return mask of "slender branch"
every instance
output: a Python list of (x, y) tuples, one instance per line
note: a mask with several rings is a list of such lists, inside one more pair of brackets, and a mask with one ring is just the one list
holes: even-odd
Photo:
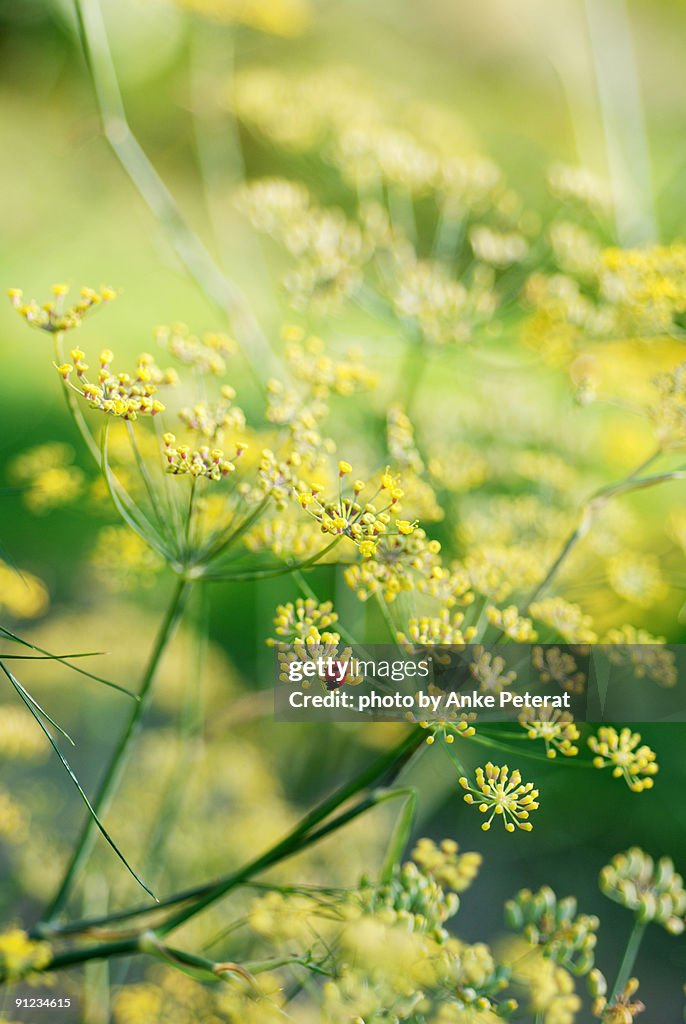
[[(147, 708), (156, 671), (182, 613), (191, 585), (184, 580), (178, 579), (142, 679), (138, 695), (138, 700), (130, 712), (116, 746), (111, 756), (102, 781), (93, 802), (94, 811), (99, 817), (106, 813), (119, 783), (132, 742), (140, 726), (142, 717)], [(93, 818), (88, 818), (84, 824), (57, 892), (43, 916), (43, 922), (49, 922), (55, 919), (64, 908), (78, 874), (90, 854), (96, 835), (96, 826)]]
[(176, 202), (130, 128), (110, 49), (99, 0), (75, 0), (75, 10), (82, 46), (91, 78), (105, 137), (131, 181), (167, 236), (190, 276), (214, 304), (231, 318), (232, 326), (242, 345), (243, 351), (259, 383), (266, 375), (279, 373), (279, 363), (260, 328), (243, 293), (223, 272), (181, 213)]
[(557, 574), (560, 568), (576, 545), (589, 531), (597, 516), (609, 501), (620, 495), (674, 480), (686, 478), (686, 474), (682, 469), (648, 477), (642, 477), (638, 475), (655, 462), (662, 453), (658, 449), (635, 468), (627, 477), (616, 483), (608, 485), (595, 492), (582, 506), (579, 523), (570, 534), (542, 580), (533, 590), (526, 602), (527, 609), (549, 585)]
[[(350, 781), (342, 786), (305, 816), (295, 829), (268, 851), (238, 870), (209, 883), (185, 890), (159, 901), (156, 906), (139, 906), (107, 915), (62, 924), (46, 921), (38, 924), (32, 933), (35, 937), (48, 938), (60, 935), (74, 935), (160, 913), (165, 909), (196, 901), (183, 911), (185, 921), (232, 889), (249, 880), (255, 875), (323, 837), (388, 796), (388, 790), (379, 790), (326, 824), (322, 824), (342, 805), (358, 793), (374, 784), (390, 785), (403, 769), (407, 761), (421, 744), (425, 734), (419, 726), (409, 732), (398, 744), (383, 754)], [(177, 926), (179, 920), (163, 931), (168, 931)], [(150, 925), (156, 929), (163, 926)]]
[(623, 958), (608, 1002), (610, 1007), (617, 995), (623, 991), (632, 973), (635, 963), (647, 926), (646, 922), (636, 920), (632, 931), (629, 937)]

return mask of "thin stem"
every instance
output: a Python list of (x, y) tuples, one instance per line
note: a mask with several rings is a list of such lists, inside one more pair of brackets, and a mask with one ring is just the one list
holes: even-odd
[(331, 543), (311, 557), (298, 563), (287, 564), (283, 566), (232, 574), (215, 571), (202, 573), (203, 579), (219, 581), (250, 581), (273, 578), (289, 574), (297, 570), (301, 570), (315, 565), (326, 554), (341, 542), (342, 536), (337, 536)]
[[(184, 908), (170, 918), (159, 930), (162, 934), (166, 934), (214, 903), (241, 882), (271, 866), (300, 848), (303, 840), (313, 841), (313, 836), (308, 835), (345, 802), (395, 766), (421, 742), (422, 729), (413, 730), (403, 741), (323, 802), (305, 817), (293, 832), (269, 851), (242, 869), (215, 883), (189, 907)], [(332, 830), (332, 824), (324, 825), (314, 835), (318, 839)], [(347, 819), (345, 812), (340, 819)], [(341, 820), (336, 827), (345, 822)]]
[[(148, 706), (152, 685), (160, 662), (182, 613), (191, 585), (183, 579), (178, 579), (174, 589), (141, 682), (137, 701), (130, 712), (116, 746), (111, 756), (102, 781), (93, 802), (94, 811), (100, 817), (106, 813), (119, 783), (131, 745), (140, 725), (142, 717)], [(84, 824), (58, 890), (43, 917), (43, 922), (49, 922), (55, 919), (63, 910), (79, 872), (89, 857), (96, 835), (96, 824), (90, 816)]]
[[(292, 832), (268, 851), (240, 869), (213, 882), (185, 890), (160, 901), (157, 906), (140, 906), (96, 918), (92, 918), (61, 925), (48, 922), (37, 926), (33, 934), (37, 937), (83, 933), (93, 929), (156, 913), (164, 909), (194, 900), (197, 901), (183, 911), (184, 921), (235, 887), (251, 879), (255, 875), (314, 842), (379, 801), (387, 790), (376, 790), (376, 801), (372, 795), (315, 831), (316, 827), (330, 817), (341, 805), (366, 788), (385, 779), (387, 785), (399, 775), (406, 762), (420, 745), (424, 737), (424, 731), (418, 727), (409, 732), (398, 744), (380, 756), (359, 774), (332, 794), (305, 816)], [(169, 919), (164, 928), (165, 932), (181, 923), (180, 914), (175, 919)]]
[(636, 920), (628, 941), (608, 1003), (611, 1005), (616, 996), (623, 991), (632, 973), (635, 963), (647, 926), (646, 922)]
[(542, 580), (531, 593), (526, 603), (527, 609), (550, 584), (569, 555), (576, 545), (588, 532), (599, 513), (611, 499), (621, 494), (678, 478), (678, 471), (657, 476), (637, 479), (638, 475), (655, 462), (662, 453), (659, 449), (642, 462), (626, 477), (617, 483), (607, 485), (599, 490), (582, 506), (580, 520), (577, 526), (568, 537)]
[(233, 329), (241, 341), (243, 351), (260, 385), (265, 375), (278, 374), (279, 362), (269, 345), (242, 292), (223, 272), (183, 216), (174, 199), (131, 130), (127, 117), (110, 49), (99, 0), (75, 0), (75, 9), (81, 41), (92, 83), (105, 137), (138, 192), (166, 234), (190, 276), (214, 304), (231, 317)]

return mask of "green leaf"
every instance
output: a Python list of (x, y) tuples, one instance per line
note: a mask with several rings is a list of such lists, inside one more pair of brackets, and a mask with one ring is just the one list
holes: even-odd
[(153, 899), (158, 900), (152, 891), (131, 866), (110, 835), (98, 817), (76, 775), (55, 740), (43, 719), (44, 718), (72, 743), (66, 732), (54, 722), (27, 691), (0, 659), (0, 668), (8, 679), (34, 719), (47, 738), (51, 746), (78, 792), (89, 813), (103, 837), (132, 876), (138, 883)]

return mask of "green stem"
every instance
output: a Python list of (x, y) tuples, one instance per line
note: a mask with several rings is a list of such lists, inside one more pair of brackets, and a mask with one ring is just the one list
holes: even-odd
[(647, 926), (646, 922), (636, 920), (632, 931), (629, 937), (623, 958), (608, 1002), (611, 1007), (614, 1000), (624, 989), (632, 973), (635, 963)]
[[(171, 600), (160, 628), (140, 685), (138, 699), (129, 714), (118, 742), (112, 754), (96, 796), (92, 803), (95, 813), (99, 817), (106, 813), (119, 783), (131, 745), (148, 705), (153, 681), (160, 662), (182, 613), (191, 584), (179, 578), (173, 591)], [(97, 831), (93, 818), (89, 817), (84, 824), (58, 890), (43, 917), (43, 922), (52, 922), (63, 910), (78, 874), (90, 855)]]
[(252, 879), (255, 875), (325, 836), (383, 799), (388, 799), (388, 790), (379, 790), (326, 824), (322, 824), (344, 803), (363, 790), (389, 776), (394, 779), (402, 769), (406, 761), (421, 744), (425, 734), (420, 727), (409, 732), (398, 744), (380, 756), (354, 778), (337, 790), (305, 816), (292, 832), (268, 851), (238, 870), (210, 883), (185, 890), (160, 901), (157, 906), (141, 906), (100, 917), (71, 922), (65, 925), (42, 924), (36, 927), (34, 937), (47, 938), (57, 935), (79, 934), (94, 928), (105, 927), (146, 915), (157, 913), (165, 908), (195, 901), (159, 926), (154, 926), (162, 935), (176, 927), (237, 886)]
[[(243, 881), (266, 869), (300, 848), (303, 840), (311, 842), (334, 830), (332, 824), (323, 824), (321, 828), (313, 833), (316, 826), (321, 824), (344, 803), (394, 767), (407, 754), (412, 753), (421, 740), (422, 729), (412, 730), (397, 746), (374, 762), (371, 766), (342, 787), (307, 815), (295, 829), (283, 840), (266, 853), (242, 869), (218, 881), (188, 907), (183, 908), (169, 918), (158, 930), (160, 934), (166, 934), (207, 908)], [(336, 828), (344, 823), (349, 812), (344, 812), (336, 822)], [(367, 799), (374, 802), (376, 793)]]
[(106, 27), (98, 0), (75, 0), (75, 11), (82, 45), (92, 83), (105, 137), (126, 173), (153, 215), (167, 235), (190, 276), (214, 304), (231, 317), (233, 329), (240, 340), (245, 355), (258, 383), (262, 383), (265, 375), (279, 375), (280, 365), (240, 289), (223, 272), (181, 213), (176, 202), (130, 128), (109, 46)]
[(535, 588), (526, 602), (527, 609), (550, 584), (575, 546), (588, 532), (599, 513), (611, 499), (622, 494), (679, 478), (678, 471), (646, 478), (636, 479), (640, 473), (654, 463), (661, 454), (659, 449), (641, 463), (629, 474), (617, 483), (606, 486), (597, 491), (582, 507), (579, 523), (570, 534), (543, 579)]

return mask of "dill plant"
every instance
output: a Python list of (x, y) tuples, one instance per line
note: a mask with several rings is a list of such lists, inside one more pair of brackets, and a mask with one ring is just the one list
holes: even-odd
[[(290, 577), (303, 595), (277, 605), (271, 647), (291, 644), (312, 660), (354, 640), (344, 615), (314, 591), (310, 568), (332, 564), (362, 607), (373, 606), (385, 640), (402, 647), (506, 641), (560, 645), (533, 650), (539, 678), (579, 692), (584, 647), (601, 641), (648, 686), (674, 686), (674, 658), (644, 625), (646, 612), (669, 593), (660, 562), (634, 543), (636, 520), (622, 521), (619, 499), (685, 478), (678, 456), (686, 444), (686, 387), (683, 364), (670, 365), (636, 406), (645, 423), (646, 452), (614, 480), (599, 479), (599, 465), (553, 429), (533, 429), (517, 404), (489, 391), (490, 371), (514, 357), (566, 380), (580, 411), (615, 399), (613, 346), (629, 339), (644, 345), (682, 337), (684, 247), (677, 244), (630, 250), (612, 245), (611, 210), (606, 190), (581, 168), (553, 167), (547, 183), (557, 211), (547, 222), (526, 207), (494, 161), (459, 144), (459, 127), (444, 110), (411, 110), (344, 69), (294, 75), (252, 66), (232, 82), (232, 114), (277, 165), (295, 156), (318, 163), (311, 181), (249, 175), (236, 193), (236, 209), (280, 250), (287, 267), (280, 283), (290, 312), (277, 343), (270, 344), (251, 307), (188, 226), (129, 127), (96, 0), (75, 4), (106, 137), (191, 274), (230, 323), (230, 333), (195, 334), (183, 323), (155, 328), (155, 341), (169, 367), (147, 352), (126, 373), (108, 348), (87, 356), (88, 319), (117, 296), (113, 289), (84, 287), (73, 301), (62, 283), (42, 304), (11, 288), (10, 301), (28, 325), (52, 337), (54, 369), (102, 490), (117, 514), (94, 544), (93, 565), (119, 592), (158, 575), (169, 580), (168, 602), (126, 716), (85, 819), (37, 924), (0, 933), (0, 979), (37, 981), (75, 965), (130, 956), (153, 958), (152, 972), (118, 989), (112, 1006), (116, 1024), (148, 1020), (386, 1022), (461, 1024), (511, 1019), (557, 1024), (575, 1021), (587, 992), (591, 1015), (607, 1024), (629, 1023), (643, 1011), (633, 970), (649, 923), (680, 935), (686, 913), (684, 882), (667, 856), (656, 861), (638, 847), (616, 856), (600, 875), (601, 892), (634, 915), (633, 929), (613, 982), (595, 966), (602, 921), (548, 887), (517, 892), (504, 908), (511, 936), (501, 947), (459, 939), (460, 895), (479, 881), (482, 853), (462, 850), (455, 839), (411, 841), (418, 795), (405, 776), (419, 757), (445, 757), (453, 774), (457, 836), (461, 803), (475, 807), (483, 831), (532, 832), (547, 792), (536, 780), (537, 761), (592, 774), (605, 768), (639, 800), (660, 783), (656, 753), (628, 728), (582, 726), (564, 715), (523, 712), (515, 730), (456, 718), (408, 725), (373, 761), (300, 816), (274, 798), (279, 834), (207, 882), (183, 884), (87, 917), (77, 914), (74, 897), (107, 817), (119, 825), (107, 838), (130, 871), (125, 822), (113, 803), (135, 744), (155, 764), (157, 729), (142, 729), (164, 658), (194, 594), (221, 580), (246, 588), (260, 580)], [(91, 482), (68, 446), (50, 445), (18, 456), (10, 470), (34, 514), (77, 500)], [(334, 835), (337, 843), (375, 808), (390, 804), (397, 814), (376, 871), (327, 879), (316, 859), (318, 844)], [(471, 671), (480, 692), (496, 694), (514, 683), (504, 661), (477, 646)], [(45, 606), (42, 584), (31, 579), (32, 605), (3, 564), (2, 612), (31, 618)], [(472, 374), (479, 399), (452, 410), (436, 386), (435, 366)], [(611, 591), (639, 621), (631, 624), (574, 595), (600, 563), (596, 592)], [(374, 337), (389, 330), (400, 370), (390, 389), (374, 369)], [(11, 713), (0, 725), (0, 749), (32, 758), (33, 741)], [(247, 413), (233, 385), (244, 358), (260, 383), (261, 411)], [(197, 800), (220, 793), (221, 743), (208, 743)], [(356, 348), (325, 340), (352, 308), (370, 332)], [(0, 790), (0, 831), (21, 832), (21, 810)], [(288, 35), (306, 6), (288, 3), (270, 28)], [(165, 804), (158, 849), (170, 850), (180, 824)], [(674, 551), (683, 546), (683, 522), (676, 514), (670, 526)], [(335, 184), (345, 201), (328, 204), (322, 182)], [(365, 431), (361, 408), (381, 432)]]

